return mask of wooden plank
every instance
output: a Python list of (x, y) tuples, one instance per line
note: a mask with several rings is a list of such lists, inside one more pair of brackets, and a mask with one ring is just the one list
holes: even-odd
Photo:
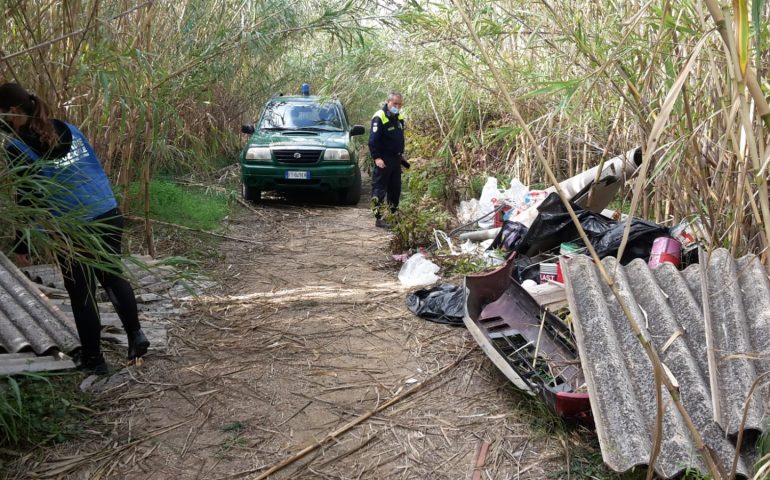
[(566, 292), (564, 285), (557, 282), (551, 282), (524, 288), (535, 300), (541, 307), (547, 307), (552, 311), (568, 304)]

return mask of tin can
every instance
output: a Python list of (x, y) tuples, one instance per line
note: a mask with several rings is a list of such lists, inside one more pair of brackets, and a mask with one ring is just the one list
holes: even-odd
[(649, 268), (655, 268), (662, 263), (670, 263), (678, 268), (680, 264), (681, 250), (681, 243), (676, 239), (668, 237), (657, 237), (654, 241), (652, 246), (651, 253), (648, 263)]
[(571, 242), (565, 242), (560, 245), (559, 256), (559, 261), (557, 264), (557, 274), (556, 281), (560, 283), (564, 283), (562, 264), (565, 260), (573, 257), (580, 254), (583, 249), (576, 244)]
[(556, 280), (558, 273), (558, 263), (540, 263), (540, 283), (546, 283), (550, 280)]

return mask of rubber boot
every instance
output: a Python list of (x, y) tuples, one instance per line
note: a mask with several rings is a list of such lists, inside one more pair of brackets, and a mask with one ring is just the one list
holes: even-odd
[(100, 353), (95, 354), (81, 353), (79, 362), (76, 369), (88, 374), (105, 375), (109, 373), (109, 368), (102, 354)]
[(147, 352), (150, 343), (141, 329), (131, 332), (127, 332), (128, 344), (128, 360), (134, 360), (144, 356)]

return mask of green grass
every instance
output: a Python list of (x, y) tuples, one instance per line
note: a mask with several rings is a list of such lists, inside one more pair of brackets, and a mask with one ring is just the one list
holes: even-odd
[[(615, 211), (619, 211), (623, 214), (627, 215), (630, 213), (631, 201), (630, 199), (623, 199), (616, 195), (616, 198), (611, 201), (607, 207), (607, 209), (613, 210)], [(640, 213), (637, 211), (637, 215)]]
[(89, 421), (88, 413), (92, 411), (83, 405), (89, 398), (78, 389), (78, 383), (81, 377), (74, 374), (25, 374), (14, 377), (0, 377), (0, 447), (9, 448), (22, 448), (28, 446), (62, 442), (80, 434)]
[(247, 445), (247, 441), (244, 435), (247, 425), (243, 422), (236, 420), (223, 424), (222, 431), (230, 434), (227, 437), (220, 446), (217, 456), (221, 458), (233, 449), (244, 449)]
[[(151, 180), (150, 185), (150, 217), (157, 220), (208, 231), (217, 229), (230, 210), (228, 195), (201, 191), (196, 189), (185, 187), (166, 180)], [(142, 215), (144, 211), (143, 197), (140, 183), (134, 183), (129, 190), (129, 212), (134, 215)]]
[(464, 276), (478, 273), (483, 271), (488, 268), (484, 259), (477, 257), (462, 255), (460, 256), (445, 256), (433, 260), (441, 266), (445, 277)]

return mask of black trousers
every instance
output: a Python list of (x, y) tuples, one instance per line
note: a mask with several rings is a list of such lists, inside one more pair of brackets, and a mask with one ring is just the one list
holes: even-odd
[[(75, 260), (71, 255), (62, 255), (58, 257), (64, 279), (64, 284), (71, 301), (74, 318), (82, 346), (82, 352), (84, 356), (98, 355), (100, 351), (101, 322), (96, 299), (96, 280), (102, 285), (115, 309), (126, 332), (133, 332), (140, 328), (137, 310), (137, 305), (133, 289), (129, 282), (120, 275), (121, 263), (119, 259), (124, 221), (118, 209), (114, 209), (96, 218), (93, 222), (99, 222), (87, 226), (88, 233), (98, 240), (107, 254), (116, 257), (109, 271), (93, 267), (87, 262)], [(97, 260), (98, 255), (85, 255), (90, 260)]]
[(400, 159), (396, 157), (394, 158), (382, 158), (385, 163), (385, 168), (379, 168), (375, 164), (372, 175), (372, 197), (375, 202), (375, 214), (376, 218), (381, 218), (382, 213), (381, 209), (382, 203), (386, 200), (392, 212), (397, 212), (401, 193), (401, 168)]

